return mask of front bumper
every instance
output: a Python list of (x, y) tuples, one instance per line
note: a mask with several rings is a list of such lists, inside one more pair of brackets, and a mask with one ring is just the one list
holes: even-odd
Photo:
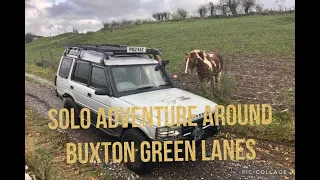
[(199, 141), (204, 140), (208, 138), (212, 137), (219, 133), (220, 129), (221, 129), (220, 126), (213, 126), (208, 125), (204, 126), (192, 127), (187, 127), (183, 128), (182, 132), (183, 134), (183, 138), (181, 139), (192, 140)]
[[(198, 155), (199, 151), (200, 152), (202, 145), (201, 146), (202, 141), (214, 136), (218, 134), (221, 128), (221, 126), (213, 126), (207, 125), (203, 127), (199, 126), (195, 127), (184, 127), (182, 130), (184, 134), (179, 138), (172, 139), (160, 140), (163, 144), (163, 141), (172, 141), (172, 143), (171, 143), (166, 146), (168, 150), (172, 150), (170, 151), (172, 152), (168, 153), (168, 157), (173, 158), (175, 153), (174, 141), (180, 140), (184, 141), (182, 144), (178, 144), (178, 149), (181, 150), (179, 154), (178, 155), (179, 158), (184, 158), (185, 154), (185, 141), (191, 141), (195, 141), (195, 147)], [(164, 153), (162, 155), (164, 159)], [(221, 124), (221, 123), (222, 122), (218, 123)]]
[[(161, 139), (154, 139), (159, 141), (174, 140), (193, 140), (197, 141), (204, 140), (211, 137), (216, 136), (214, 135), (218, 134), (221, 129), (221, 121), (220, 119), (219, 126), (212, 125), (208, 122), (205, 124), (203, 124), (203, 118), (199, 119), (192, 122), (197, 124), (197, 126), (184, 126), (179, 130), (180, 134), (177, 136), (168, 137)], [(157, 135), (157, 130), (156, 133)]]

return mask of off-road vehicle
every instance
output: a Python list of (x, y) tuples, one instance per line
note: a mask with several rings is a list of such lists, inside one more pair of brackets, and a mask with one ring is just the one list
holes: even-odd
[[(161, 49), (157, 49), (142, 47), (131, 47), (122, 45), (104, 44), (99, 45), (91, 44), (75, 44), (71, 45), (67, 45), (62, 55), (55, 79), (56, 95), (64, 101), (64, 107), (70, 109), (75, 108), (75, 117), (79, 118), (79, 113), (82, 107), (90, 108), (91, 112), (91, 123), (95, 125), (96, 116), (99, 108), (103, 107), (106, 113), (108, 108), (113, 107), (118, 109), (121, 107), (125, 109), (135, 106), (143, 107), (158, 106), (198, 106), (192, 112), (197, 115), (191, 120), (199, 125), (195, 127), (178, 126), (170, 127), (164, 126), (164, 119), (160, 120), (162, 125), (157, 126), (157, 113), (153, 113), (154, 117), (154, 121), (153, 126), (146, 126), (139, 128), (131, 128), (129, 119), (129, 128), (122, 128), (119, 123), (118, 128), (108, 129), (101, 128), (101, 130), (112, 136), (118, 137), (123, 142), (134, 141), (135, 144), (139, 144), (143, 141), (157, 141), (189, 139), (190, 140), (201, 140), (214, 135), (219, 131), (218, 126), (202, 125), (206, 104), (211, 106), (213, 116), (215, 109), (215, 103), (205, 98), (175, 87), (173, 81), (166, 71), (165, 67), (169, 60), (162, 60), (160, 64), (156, 57), (162, 55)], [(125, 163), (130, 169), (139, 174), (148, 172), (152, 168), (152, 163), (143, 162), (138, 157), (135, 162)], [(163, 112), (160, 118), (164, 118)], [(120, 122), (122, 117), (118, 117)]]

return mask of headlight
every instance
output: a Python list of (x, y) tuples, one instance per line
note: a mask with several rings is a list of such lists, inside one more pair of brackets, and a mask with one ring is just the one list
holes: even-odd
[(156, 139), (172, 139), (182, 137), (182, 127), (180, 126), (176, 126), (170, 127), (164, 126), (166, 127), (158, 127), (156, 130)]

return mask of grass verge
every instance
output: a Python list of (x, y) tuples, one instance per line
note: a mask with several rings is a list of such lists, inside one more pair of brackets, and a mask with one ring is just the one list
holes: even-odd
[(55, 72), (50, 68), (39, 67), (32, 64), (25, 63), (25, 72), (35, 75), (48, 80), (51, 81), (53, 81), (54, 76), (56, 72)]
[(271, 141), (278, 142), (284, 142), (292, 144), (296, 143), (295, 142), (295, 124), (294, 120), (293, 113), (287, 112), (273, 112), (273, 119), (271, 124), (267, 125), (255, 125), (253, 126), (249, 125), (239, 126), (241, 125), (231, 126), (226, 126), (225, 129), (226, 132), (234, 133), (240, 135), (247, 137), (259, 138)]
[(35, 84), (41, 85), (42, 83), (39, 81), (33, 78), (26, 76), (25, 75), (25, 80)]
[(26, 134), (25, 145), (25, 154), (26, 162), (29, 168), (35, 175), (37, 180), (49, 180), (53, 179), (74, 180), (106, 180), (111, 178), (105, 171), (101, 166), (95, 166), (91, 164), (76, 164), (68, 165), (66, 162), (66, 155), (65, 146), (66, 142), (69, 142), (67, 135), (54, 130), (50, 130), (47, 125), (48, 121), (39, 114), (29, 107), (26, 107), (25, 112), (25, 130)]

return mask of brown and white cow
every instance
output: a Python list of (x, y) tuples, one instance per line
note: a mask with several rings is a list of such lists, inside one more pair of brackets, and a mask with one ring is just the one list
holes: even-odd
[(214, 85), (215, 83), (220, 84), (220, 82), (223, 66), (223, 61), (222, 57), (219, 53), (213, 52), (205, 53), (204, 51), (200, 50), (194, 50), (190, 52), (185, 54), (185, 60), (186, 64), (185, 71), (186, 74), (190, 73), (194, 68), (195, 67), (197, 67), (197, 73), (201, 82), (202, 82), (206, 79), (207, 79), (209, 84), (213, 84)]

